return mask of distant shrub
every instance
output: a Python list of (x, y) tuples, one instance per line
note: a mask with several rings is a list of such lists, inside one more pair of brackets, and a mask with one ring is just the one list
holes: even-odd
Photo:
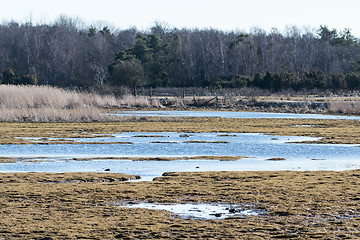
[(7, 68), (3, 73), (3, 83), (6, 84), (16, 84), (14, 83), (18, 80), (17, 79), (15, 72), (12, 68)]
[(237, 88), (241, 88), (251, 86), (253, 80), (252, 78), (248, 76), (242, 75), (237, 74), (235, 77), (234, 82), (234, 86)]
[(23, 76), (22, 77), (20, 81), (20, 84), (31, 85), (37, 85), (38, 81), (38, 78), (37, 80), (36, 76), (28, 74)]
[(347, 86), (349, 90), (360, 89), (360, 76), (356, 74), (347, 74), (345, 78), (345, 81)]

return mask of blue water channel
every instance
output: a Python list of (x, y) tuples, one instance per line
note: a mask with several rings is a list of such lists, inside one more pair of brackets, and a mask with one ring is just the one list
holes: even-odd
[(112, 113), (111, 115), (124, 116), (155, 116), (178, 117), (210, 117), (233, 118), (256, 118), (279, 119), (331, 119), (354, 120), (360, 120), (360, 116), (350, 116), (336, 115), (314, 114), (308, 114), (286, 113), (279, 113), (257, 112), (246, 112), (224, 111), (124, 111)]
[[(286, 136), (277, 136), (254, 133), (176, 133), (172, 132), (158, 133), (151, 133), (130, 132), (92, 138), (71, 138), (76, 144), (58, 144), (40, 145), (36, 144), (20, 145), (0, 145), (0, 157), (15, 157), (19, 160), (15, 163), (0, 163), (0, 172), (99, 172), (109, 169), (113, 172), (141, 175), (144, 180), (150, 180), (167, 172), (208, 171), (241, 171), (294, 170), (306, 171), (319, 170), (337, 170), (360, 169), (360, 148), (356, 145), (334, 144), (306, 144), (293, 142), (317, 140), (318, 138)], [(144, 161), (97, 159), (96, 158), (112, 157), (190, 157), (193, 156), (243, 156), (250, 157), (234, 161), (220, 161), (204, 159), (198, 160), (154, 161)], [(78, 158), (95, 158), (90, 161), (77, 161)], [(268, 160), (274, 158), (281, 158), (286, 159), (281, 161)], [(32, 138), (26, 140), (35, 142), (40, 139)], [(110, 142), (116, 144), (96, 144)], [(80, 142), (86, 142), (91, 144), (80, 144)]]

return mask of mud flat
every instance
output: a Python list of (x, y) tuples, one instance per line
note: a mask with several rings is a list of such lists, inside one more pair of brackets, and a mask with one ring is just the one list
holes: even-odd
[[(1, 214), (0, 225), (0, 237), (4, 239), (75, 239), (79, 238), (92, 239), (182, 239), (186, 238), (209, 239), (273, 239), (277, 238), (320, 239), (360, 239), (360, 204), (359, 197), (360, 169), (340, 172), (326, 171), (302, 172), (283, 171), (263, 172), (221, 172), (169, 173), (148, 182), (101, 181), (109, 177), (108, 173), (93, 173), (65, 175), (58, 173), (0, 173), (0, 210)], [(149, 203), (228, 204), (241, 205), (243, 210), (249, 209), (261, 213), (256, 215), (237, 216), (220, 219), (200, 219), (182, 218), (169, 211), (140, 208), (119, 207), (118, 202)], [(111, 174), (111, 178), (122, 178), (122, 175)], [(86, 181), (76, 181), (80, 179), (86, 179)]]

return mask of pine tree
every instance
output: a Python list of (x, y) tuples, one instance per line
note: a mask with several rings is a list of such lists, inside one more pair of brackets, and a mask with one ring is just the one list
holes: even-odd
[(111, 85), (118, 86), (124, 86), (129, 87), (132, 91), (135, 96), (137, 88), (142, 86), (145, 84), (144, 73), (143, 68), (140, 61), (134, 58), (126, 60), (115, 60), (109, 67), (109, 75), (110, 73), (109, 81)]

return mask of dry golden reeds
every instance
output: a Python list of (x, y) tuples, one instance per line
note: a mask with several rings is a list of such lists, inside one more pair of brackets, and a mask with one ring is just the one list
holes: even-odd
[(120, 117), (104, 115), (104, 109), (114, 108), (139, 107), (149, 107), (153, 106), (157, 107), (161, 104), (157, 101), (150, 102), (146, 97), (125, 96), (121, 100), (112, 95), (100, 95), (96, 93), (84, 93), (47, 86), (4, 85), (0, 85), (0, 122), (80, 122), (103, 121), (113, 121)]
[(30, 108), (44, 108), (69, 109), (73, 109), (81, 107), (114, 107), (118, 105), (118, 100), (112, 95), (101, 96), (95, 93), (83, 93), (47, 86), (27, 86), (23, 85), (19, 86), (13, 85), (0, 85), (0, 108), (12, 109), (21, 108), (19, 109)]
[(334, 100), (330, 100), (328, 104), (328, 111), (329, 113), (348, 114), (360, 114), (360, 102), (358, 101), (342, 101), (344, 100), (338, 101)]

